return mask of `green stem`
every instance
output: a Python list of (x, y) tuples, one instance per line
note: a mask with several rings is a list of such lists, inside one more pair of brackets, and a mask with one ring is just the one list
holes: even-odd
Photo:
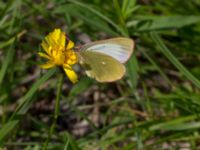
[(58, 79), (57, 88), (56, 100), (54, 114), (53, 122), (51, 126), (49, 131), (48, 136), (43, 146), (42, 150), (46, 150), (50, 140), (54, 131), (56, 125), (57, 119), (59, 115), (59, 107), (61, 94), (63, 82), (63, 74), (60, 74)]

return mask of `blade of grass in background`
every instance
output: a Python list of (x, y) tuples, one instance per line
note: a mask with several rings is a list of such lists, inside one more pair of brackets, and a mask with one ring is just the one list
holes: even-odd
[(156, 45), (156, 47), (157, 45), (159, 49), (168, 59), (182, 74), (195, 85), (199, 88), (200, 88), (200, 83), (199, 79), (198, 79), (190, 73), (190, 71), (182, 65), (182, 64), (170, 51), (165, 45), (162, 41), (158, 34), (154, 32), (153, 31), (150, 35), (152, 39)]
[[(164, 16), (160, 17), (156, 16), (136, 16), (136, 21), (138, 18), (140, 22), (137, 25), (137, 31), (150, 31), (155, 30), (170, 29), (179, 28), (193, 24), (200, 22), (200, 17), (198, 16)], [(127, 26), (130, 27), (135, 25), (135, 20), (133, 21), (128, 22)]]
[(0, 18), (3, 18), (8, 10), (10, 9), (15, 1), (16, 0), (9, 0), (7, 3), (6, 7), (2, 10), (0, 14)]
[(64, 134), (66, 140), (64, 150), (81, 150), (78, 146), (78, 145), (74, 138), (67, 132), (65, 132), (65, 136)]
[(20, 102), (17, 108), (16, 109), (16, 110), (12, 117), (13, 117), (17, 114), (23, 114), (27, 111), (29, 107), (26, 106), (30, 106), (31, 100), (30, 98), (33, 97), (33, 96), (35, 93), (43, 83), (47, 80), (57, 71), (56, 68), (52, 68), (54, 69), (48, 70), (48, 72), (46, 72), (44, 76), (37, 80), (31, 87), (31, 89), (18, 101)]
[(14, 52), (15, 54), (14, 47), (15, 46), (11, 45), (8, 50), (6, 56), (4, 60), (6, 61), (3, 61), (3, 65), (1, 66), (0, 75), (0, 87), (1, 89), (1, 85), (5, 76), (7, 70), (10, 62), (13, 60)]
[(74, 105), (72, 104), (70, 103), (72, 102), (67, 102), (67, 103), (70, 107), (71, 110), (76, 114), (77, 114), (82, 118), (87, 121), (94, 130), (98, 130), (98, 128), (96, 126), (86, 114)]
[(80, 81), (76, 84), (74, 85), (70, 91), (69, 96), (72, 97), (76, 96), (81, 93), (88, 89), (91, 85), (92, 87), (93, 82), (94, 84), (93, 80), (89, 79), (91, 78), (86, 77), (82, 77)]
[(139, 8), (140, 7), (136, 5), (136, 0), (123, 0), (122, 7), (121, 8), (121, 12), (123, 16), (124, 20), (125, 20), (131, 15), (132, 15), (133, 12)]
[(116, 30), (121, 32), (122, 34), (123, 32), (119, 26), (114, 22), (113, 23), (112, 19), (109, 18), (100, 12), (96, 10), (89, 5), (79, 2), (81, 1), (71, 0), (66, 0), (68, 1), (82, 7), (86, 8), (96, 15), (97, 16), (101, 18), (113, 26)]
[(169, 85), (173, 87), (174, 85), (173, 84), (167, 76), (163, 71), (159, 65), (154, 61), (156, 59), (151, 57), (153, 56), (151, 56), (146, 52), (144, 51), (142, 47), (138, 46), (139, 48), (137, 49), (141, 49), (140, 50), (147, 59), (155, 68), (160, 74), (163, 78)]
[(0, 49), (1, 49), (10, 45), (14, 43), (15, 39), (15, 37), (11, 37), (10, 39), (4, 42), (1, 42), (0, 45)]
[(10, 45), (10, 46), (7, 52), (5, 59), (4, 60), (6, 61), (3, 61), (3, 65), (1, 66), (0, 73), (0, 87), (1, 89), (1, 85), (5, 76), (5, 75), (10, 63), (11, 63), (14, 57), (15, 53), (15, 49), (14, 47), (16, 39), (21, 37), (25, 32), (23, 31), (21, 32), (20, 32), (15, 36), (11, 38), (7, 41), (0, 44), (0, 48), (6, 47), (6, 46)]
[(3, 140), (11, 131), (17, 125), (20, 120), (20, 116), (24, 115), (29, 109), (33, 101), (33, 99), (32, 98), (42, 84), (50, 78), (56, 71), (56, 69), (51, 69), (43, 76), (39, 79), (33, 84), (28, 92), (21, 98), (20, 102), (21, 102), (16, 109), (16, 110), (13, 114), (11, 118), (0, 130), (0, 144), (2, 144)]
[(197, 115), (192, 115), (190, 116), (186, 116), (177, 118), (173, 120), (167, 121), (152, 125), (149, 129), (152, 130), (156, 130), (167, 129), (165, 130), (170, 129), (174, 129), (170, 127), (175, 126), (176, 126), (176, 130), (178, 127), (179, 126), (183, 127), (185, 123), (185, 122), (192, 121), (197, 118)]
[[(117, 32), (113, 30), (113, 29), (106, 20), (105, 20), (93, 13), (91, 13), (91, 10), (86, 7), (82, 7), (79, 5), (73, 3), (71, 4), (64, 4), (56, 8), (53, 12), (55, 14), (63, 14), (69, 17), (70, 16), (72, 16), (74, 18), (79, 18), (79, 26), (84, 23), (85, 24), (89, 24), (87, 25), (92, 27), (90, 28), (97, 30), (102, 31), (112, 36), (117, 36), (118, 34)], [(70, 27), (74, 28), (73, 26)], [(94, 19), (91, 19), (92, 18)]]
[(133, 55), (128, 62), (126, 66), (127, 66), (127, 71), (128, 75), (131, 85), (131, 86), (133, 90), (134, 91), (135, 91), (137, 84), (138, 78), (138, 74), (139, 68), (137, 60), (135, 55), (133, 53)]

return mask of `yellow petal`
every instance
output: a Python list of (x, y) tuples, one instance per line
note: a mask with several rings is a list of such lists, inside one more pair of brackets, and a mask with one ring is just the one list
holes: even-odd
[(72, 83), (76, 83), (78, 80), (78, 78), (76, 74), (71, 67), (72, 66), (70, 66), (66, 64), (62, 66), (64, 67), (63, 68), (66, 74)]
[(50, 55), (51, 52), (50, 51), (51, 48), (49, 47), (47, 43), (43, 40), (41, 44), (42, 48), (44, 49), (46, 53)]
[(54, 29), (54, 31), (49, 34), (48, 37), (49, 44), (51, 44), (55, 45), (60, 44), (60, 42), (61, 30), (59, 29)]
[(46, 42), (47, 40), (48, 45), (52, 46), (53, 45), (57, 45), (59, 36), (60, 34), (60, 30), (59, 29), (55, 29), (54, 31), (48, 34), (45, 38)]
[(61, 48), (62, 46), (64, 49), (66, 40), (65, 32), (61, 32), (60, 35), (58, 43), (59, 43)]
[(52, 33), (49, 34), (49, 35), (45, 37), (45, 41), (47, 42), (49, 46), (52, 46), (57, 44), (55, 39)]
[(53, 38), (57, 41), (59, 39), (61, 32), (61, 30), (59, 29), (54, 29), (54, 31), (52, 33)]
[(44, 64), (40, 65), (40, 67), (44, 69), (48, 69), (55, 66), (55, 64), (54, 64), (50, 61), (49, 61)]
[(74, 41), (73, 43), (70, 39), (69, 42), (68, 41), (66, 49), (68, 50), (73, 48), (74, 46)]
[(47, 55), (47, 54), (40, 52), (38, 52), (38, 54), (39, 56), (47, 59), (51, 59), (50, 56)]

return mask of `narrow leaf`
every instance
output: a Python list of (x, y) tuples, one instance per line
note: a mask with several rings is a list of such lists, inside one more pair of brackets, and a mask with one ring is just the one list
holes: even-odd
[(200, 88), (200, 83), (199, 79), (198, 79), (192, 74), (190, 72), (181, 62), (177, 59), (165, 45), (157, 33), (153, 32), (150, 35), (155, 44), (157, 45), (159, 49), (168, 59), (181, 73), (195, 85), (199, 88)]

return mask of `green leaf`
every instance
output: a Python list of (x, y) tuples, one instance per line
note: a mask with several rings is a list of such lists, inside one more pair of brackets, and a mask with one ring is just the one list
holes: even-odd
[(11, 118), (0, 130), (0, 141), (2, 142), (3, 140), (11, 131), (17, 125), (20, 120), (19, 120), (22, 115), (26, 114), (26, 113), (29, 109), (32, 103), (32, 98), (33, 96), (37, 91), (41, 85), (53, 75), (56, 71), (56, 69), (51, 69), (43, 76), (34, 83), (28, 92), (24, 95), (20, 101), (20, 103), (16, 109), (16, 110), (13, 114)]
[(179, 129), (181, 130), (193, 128), (198, 127), (200, 127), (199, 122), (197, 123), (193, 122), (195, 123), (190, 123), (189, 122), (190, 126), (187, 127), (184, 125), (188, 124), (188, 123), (184, 123), (184, 122), (189, 121), (191, 121), (197, 118), (197, 116), (195, 115), (191, 115), (193, 116), (180, 117), (176, 119), (168, 121), (165, 122), (152, 125), (149, 129), (152, 130), (160, 130), (164, 129), (169, 130), (179, 130)]
[(11, 45), (7, 52), (6, 56), (3, 62), (3, 64), (0, 71), (0, 88), (1, 86), (1, 85), (5, 76), (7, 70), (10, 62), (13, 60), (14, 53), (15, 53), (13, 45)]
[(14, 128), (17, 124), (19, 121), (20, 120), (14, 120), (10, 121), (3, 126), (2, 127), (0, 130), (0, 146), (2, 143), (4, 138), (9, 134), (10, 134), (11, 130), (14, 129)]
[(65, 132), (65, 137), (66, 141), (64, 150), (80, 150), (80, 147), (79, 149), (78, 144), (75, 140), (72, 135), (71, 135), (67, 132)]
[(124, 18), (125, 19), (129, 17), (132, 13), (133, 12), (138, 8), (136, 5), (136, 0), (123, 0), (122, 3), (122, 7), (121, 11)]
[(78, 1), (74, 0), (66, 0), (68, 1), (79, 6), (80, 7), (88, 9), (88, 10), (96, 16), (97, 16), (114, 27), (117, 31), (119, 31), (123, 33), (123, 32), (119, 26), (114, 22), (113, 21), (113, 20), (109, 18), (99, 11), (95, 9), (92, 7), (90, 6), (92, 5), (82, 3)]
[(196, 87), (200, 88), (200, 83), (199, 79), (197, 79), (194, 75), (190, 73), (190, 71), (186, 68), (185, 67), (171, 52), (165, 45), (157, 33), (153, 32), (150, 35), (153, 41), (161, 52), (165, 55), (168, 59), (181, 73), (195, 85), (196, 85)]
[(117, 36), (118, 35), (117, 32), (113, 31), (113, 29), (109, 26), (108, 22), (103, 19), (100, 17), (96, 16), (96, 14), (90, 12), (92, 11), (86, 7), (82, 7), (78, 5), (74, 4), (68, 4), (66, 5), (62, 5), (56, 8), (54, 11), (55, 14), (64, 14), (75, 17), (75, 18), (79, 18), (80, 21), (84, 21), (83, 22), (88, 24), (91, 28), (99, 31), (99, 30), (107, 33), (113, 36)]
[(135, 90), (137, 85), (138, 75), (139, 66), (138, 65), (137, 59), (134, 54), (133, 56), (132, 54), (132, 56), (128, 62), (126, 66), (127, 66), (127, 71), (130, 82), (131, 80), (131, 85), (132, 89), (133, 89)]
[(15, 39), (15, 37), (13, 37), (8, 40), (4, 42), (1, 42), (0, 45), (0, 49), (1, 49), (10, 45), (14, 43)]
[(140, 19), (137, 25), (137, 31), (148, 31), (157, 30), (170, 29), (179, 28), (193, 24), (200, 22), (200, 17), (198, 16), (164, 16), (160, 17), (156, 16), (143, 16), (139, 17), (135, 17), (137, 18), (133, 21), (130, 22), (126, 25), (129, 27), (135, 26), (135, 20)]
[(94, 80), (89, 79), (91, 78), (85, 77), (81, 79), (78, 83), (74, 85), (69, 94), (69, 96), (75, 96), (79, 94), (80, 93), (81, 93), (86, 90), (92, 85), (93, 81)]

